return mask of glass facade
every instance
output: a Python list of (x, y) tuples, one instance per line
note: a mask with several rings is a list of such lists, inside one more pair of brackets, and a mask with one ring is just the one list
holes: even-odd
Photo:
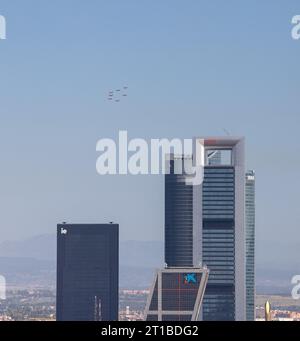
[(255, 320), (255, 175), (254, 171), (248, 171), (246, 174), (246, 186), (245, 193), (246, 201), (245, 205), (246, 215), (245, 213), (246, 221), (246, 282), (246, 318), (249, 322)]
[[(227, 137), (221, 138), (196, 138), (195, 142), (204, 148), (204, 180), (200, 186), (190, 186), (184, 182), (185, 175), (177, 175), (172, 173), (180, 159), (175, 162), (171, 163), (171, 174), (165, 176), (165, 258), (167, 266), (175, 267), (190, 266), (207, 266), (210, 272), (202, 309), (202, 320), (220, 321), (225, 320), (229, 321), (234, 320), (242, 321), (246, 319), (246, 275), (245, 210), (245, 168), (244, 139)], [(203, 157), (199, 153), (199, 159)], [(251, 248), (249, 245), (248, 254)]]
[(118, 225), (113, 224), (101, 225), (75, 225), (64, 224), (58, 225), (57, 236), (57, 320), (62, 321), (111, 321), (118, 320)]
[(165, 262), (170, 267), (189, 267), (193, 266), (193, 186), (185, 184), (185, 175), (176, 174), (175, 169), (177, 165), (183, 166), (183, 158), (179, 159), (170, 161), (170, 174), (165, 176)]
[[(194, 308), (201, 279), (201, 274), (191, 273), (192, 274), (174, 273), (162, 273), (162, 311), (173, 311), (177, 312), (184, 311), (193, 311)], [(185, 279), (188, 275), (192, 276), (193, 280), (189, 282)]]
[(209, 166), (205, 167), (204, 180), (202, 188), (202, 194), (203, 210), (202, 215), (203, 219), (202, 242), (202, 255), (203, 263), (211, 270), (203, 303), (203, 320), (235, 320), (235, 235), (234, 228), (235, 224), (234, 220), (235, 214), (235, 173), (233, 167), (225, 166)]
[(207, 269), (203, 272), (195, 268), (180, 270), (176, 268), (175, 269), (168, 268), (159, 271), (156, 276), (154, 285), (150, 294), (149, 308), (146, 309), (147, 321), (190, 321), (194, 318), (198, 318), (203, 295), (208, 275)]
[(221, 155), (220, 151), (207, 151), (206, 154), (206, 164), (211, 165), (220, 165), (221, 163)]

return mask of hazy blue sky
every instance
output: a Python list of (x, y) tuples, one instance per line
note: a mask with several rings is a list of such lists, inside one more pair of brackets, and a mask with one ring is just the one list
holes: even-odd
[[(235, 135), (245, 135), (247, 151), (247, 166), (256, 170), (257, 180), (257, 229), (258, 243), (268, 239), (272, 241), (294, 241), (300, 238), (299, 220), (300, 172), (300, 42), (291, 39), (291, 18), (300, 12), (300, 1), (180, 0), (0, 0), (0, 13), (7, 19), (7, 40), (0, 43), (0, 240), (18, 239), (41, 233), (54, 233), (57, 222), (101, 222), (114, 221), (120, 223), (122, 239), (163, 239), (163, 178), (159, 176), (102, 177), (96, 174), (95, 166), (97, 155), (95, 148), (98, 139), (104, 137), (117, 137), (119, 129), (127, 129), (131, 138), (188, 137), (206, 135), (224, 135), (223, 127)], [(106, 100), (107, 90), (129, 85), (129, 98), (119, 103), (111, 103)]]

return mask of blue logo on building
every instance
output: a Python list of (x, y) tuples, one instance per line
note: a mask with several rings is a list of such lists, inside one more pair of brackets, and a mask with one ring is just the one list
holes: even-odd
[(186, 274), (184, 277), (184, 284), (188, 284), (192, 283), (196, 284), (197, 282), (196, 278), (196, 274), (194, 273), (189, 273), (191, 274)]

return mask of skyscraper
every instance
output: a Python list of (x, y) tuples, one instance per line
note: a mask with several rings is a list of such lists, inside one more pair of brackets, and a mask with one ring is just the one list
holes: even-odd
[(189, 171), (192, 164), (192, 156), (170, 155), (168, 162), (170, 162), (170, 174), (165, 176), (165, 262), (168, 267), (188, 267), (199, 266), (200, 262), (199, 244), (200, 230), (194, 222), (193, 208), (194, 186), (187, 185), (186, 180), (189, 176), (185, 170)]
[(246, 221), (245, 225), (246, 237), (246, 318), (249, 322), (255, 320), (255, 174), (253, 170), (251, 170), (246, 172), (245, 207), (245, 215)]
[[(244, 138), (221, 137), (221, 138), (211, 138), (195, 139), (196, 144), (200, 144), (204, 147), (205, 153), (204, 179), (202, 185), (192, 186), (183, 181), (186, 175), (168, 174), (165, 178), (166, 217), (165, 248), (166, 262), (168, 266), (199, 266), (206, 265), (210, 271), (209, 279), (204, 297), (202, 316), (203, 320), (246, 320), (245, 293), (245, 234), (244, 230), (245, 218), (245, 179), (244, 156)], [(173, 161), (171, 156), (171, 171)]]
[[(202, 233), (202, 261), (210, 270), (210, 275), (203, 304), (203, 320), (245, 320), (245, 268), (244, 219), (245, 207), (244, 203), (245, 183), (244, 154), (244, 140), (240, 138), (208, 138), (198, 142), (204, 144), (206, 156), (206, 161), (204, 173), (204, 180), (199, 190), (202, 198), (202, 206), (194, 213), (199, 216), (199, 223)], [(220, 153), (220, 164), (209, 164), (208, 155), (216, 151)]]
[(209, 274), (209, 269), (199, 267), (200, 262), (199, 253), (200, 231), (194, 223), (193, 208), (194, 187), (186, 184), (191, 177), (191, 172), (193, 164), (193, 160), (192, 156), (170, 155), (166, 157), (170, 167), (170, 174), (165, 177), (165, 258), (166, 268), (157, 271), (149, 296), (145, 311), (146, 320), (151, 321), (195, 321), (199, 319), (205, 290)]
[(193, 268), (167, 268), (157, 271), (155, 277), (146, 306), (145, 312), (146, 320), (149, 321), (197, 321), (199, 318), (201, 307), (209, 273), (207, 269), (191, 267)]
[(57, 227), (57, 321), (113, 321), (118, 320), (118, 283), (119, 261), (119, 226), (116, 224), (59, 224)]

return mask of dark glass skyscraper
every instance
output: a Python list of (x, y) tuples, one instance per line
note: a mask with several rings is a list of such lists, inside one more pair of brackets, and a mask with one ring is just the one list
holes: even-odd
[(203, 225), (202, 229), (203, 241), (203, 263), (207, 265), (211, 272), (211, 276), (204, 300), (203, 311), (203, 320), (235, 320), (235, 244), (234, 221), (234, 178), (235, 176), (233, 167), (210, 166), (205, 168), (205, 173), (202, 196), (203, 198)]
[(246, 230), (246, 318), (249, 322), (255, 320), (255, 174), (253, 170), (251, 170), (246, 172), (246, 188), (245, 193), (246, 201), (245, 206), (246, 212), (245, 216), (246, 218), (246, 222), (245, 226)]
[(115, 224), (61, 224), (57, 226), (57, 321), (113, 321), (118, 320), (118, 284), (119, 262), (119, 226)]
[[(185, 184), (188, 176), (184, 171), (184, 162), (186, 163), (186, 167), (192, 166), (192, 158), (187, 156), (186, 157), (170, 155), (170, 174), (165, 176), (165, 262), (168, 267), (193, 267), (200, 261), (195, 258), (199, 256), (196, 234), (197, 235), (200, 231), (194, 229), (195, 225), (193, 221), (193, 186)], [(181, 174), (176, 170), (183, 170), (183, 174)]]

